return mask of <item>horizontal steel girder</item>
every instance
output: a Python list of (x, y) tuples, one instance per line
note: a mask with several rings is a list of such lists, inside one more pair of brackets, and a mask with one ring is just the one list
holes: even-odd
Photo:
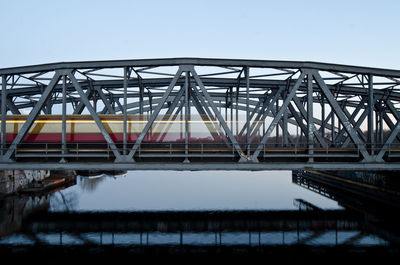
[(165, 58), (161, 59), (149, 59), (127, 60), (94, 61), (78, 62), (64, 62), (35, 65), (18, 67), (4, 68), (0, 69), (0, 75), (21, 74), (28, 73), (43, 72), (66, 69), (81, 69), (104, 68), (142, 67), (161, 66), (171, 66), (188, 65), (207, 66), (234, 67), (274, 68), (290, 68), (298, 69), (303, 68), (327, 71), (333, 71), (360, 74), (369, 74), (381, 76), (387, 76), (400, 78), (400, 71), (396, 70), (368, 67), (323, 63), (318, 62), (300, 61), (286, 61), (264, 60), (223, 59), (201, 58)]
[(184, 163), (162, 162), (164, 163), (138, 163), (107, 163), (71, 162), (63, 164), (59, 163), (52, 163), (0, 163), (0, 170), (40, 170), (44, 169), (53, 170), (138, 170), (150, 170), (155, 171), (159, 170), (163, 171), (167, 170), (184, 171), (196, 171), (203, 170), (207, 171), (220, 170), (235, 170), (252, 171), (275, 170), (297, 170), (301, 169), (306, 170), (375, 170), (377, 171), (394, 170), (400, 170), (400, 163), (355, 163), (343, 162), (339, 163), (329, 162), (315, 162), (311, 164), (306, 162), (265, 163), (240, 163), (230, 162), (218, 163), (214, 162)]

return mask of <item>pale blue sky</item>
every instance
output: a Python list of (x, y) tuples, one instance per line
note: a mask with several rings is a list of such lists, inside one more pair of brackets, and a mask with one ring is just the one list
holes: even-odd
[(0, 24), (2, 31), (0, 46), (0, 68), (23, 65), (68, 61), (182, 57), (200, 57), (315, 61), (400, 69), (400, 40), (398, 15), (400, 11), (400, 1), (343, 1), (339, 0), (333, 1), (215, 1), (125, 1), (121, 0), (107, 1), (98, 0), (92, 1), (44, 1), (0, 0), (1, 11)]

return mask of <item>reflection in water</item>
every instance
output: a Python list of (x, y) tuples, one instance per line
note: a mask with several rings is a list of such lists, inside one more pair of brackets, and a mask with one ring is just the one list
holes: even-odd
[(14, 196), (12, 197), (6, 197), (0, 200), (0, 239), (13, 234), (21, 230), (22, 224), (24, 219), (28, 216), (36, 212), (44, 211), (48, 209), (50, 205), (50, 196), (40, 196), (36, 197), (24, 196)]
[(96, 190), (100, 183), (104, 181), (105, 179), (103, 174), (99, 174), (101, 175), (90, 176), (92, 177), (82, 176), (78, 175), (78, 177), (79, 185), (83, 191), (88, 192), (93, 192)]
[[(392, 219), (389, 223), (383, 212), (390, 215), (393, 211), (392, 205), (383, 207), (382, 201), (371, 202), (365, 192), (364, 197), (338, 186), (334, 187), (299, 174), (288, 172), (175, 172), (128, 172), (126, 176), (115, 178), (106, 174), (96, 178), (78, 176), (77, 184), (43, 197), (28, 196), (10, 197), (2, 201), (0, 231), (0, 250), (18, 247), (37, 255), (51, 247), (52, 251), (62, 248), (63, 253), (86, 253), (86, 249), (95, 247), (102, 251), (113, 254), (124, 249), (135, 255), (185, 254), (248, 253), (256, 250), (260, 253), (287, 251), (297, 254), (301, 251), (311, 253), (316, 249), (325, 253), (332, 251), (358, 253), (379, 248), (392, 253), (400, 241), (400, 234), (397, 228), (398, 220)], [(381, 209), (381, 213), (370, 211), (370, 207)]]
[[(280, 211), (222, 211), (210, 212), (206, 211), (196, 212), (187, 211), (183, 212), (120, 212), (50, 213), (38, 215), (31, 217), (18, 236), (36, 234), (38, 239), (20, 237), (13, 244), (23, 244), (31, 239), (30, 244), (37, 244), (41, 242), (58, 245), (75, 245), (79, 244), (100, 245), (211, 245), (246, 245), (250, 246), (263, 245), (287, 245), (298, 244), (331, 246), (343, 244), (350, 245), (388, 245), (388, 239), (377, 235), (365, 228), (365, 222), (361, 215), (344, 210), (309, 211), (295, 210), (282, 210)], [(109, 236), (112, 240), (102, 240)]]
[(53, 194), (51, 201), (52, 207), (52, 208), (57, 211), (64, 211), (68, 212), (71, 211), (76, 208), (79, 202), (78, 201), (78, 197), (77, 199), (76, 193), (70, 192), (66, 192), (58, 191)]
[[(208, 171), (204, 172), (148, 171), (132, 171), (117, 179), (104, 175), (100, 178), (94, 178), (78, 177), (76, 185), (61, 192), (66, 193), (75, 193), (78, 201), (75, 211), (113, 211), (180, 210), (246, 210), (296, 209), (293, 203), (294, 199), (301, 198), (321, 208), (328, 209), (336, 209), (341, 208), (336, 201), (326, 198), (312, 192), (301, 189), (291, 183), (291, 172), (266, 171), (254, 172), (234, 172)], [(56, 206), (52, 201), (51, 206), (53, 211)], [(91, 186), (90, 193), (86, 188)]]

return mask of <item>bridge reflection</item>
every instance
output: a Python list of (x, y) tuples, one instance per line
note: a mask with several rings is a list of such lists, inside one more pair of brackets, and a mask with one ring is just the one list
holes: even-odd
[[(385, 204), (367, 192), (362, 196), (357, 193), (352, 193), (340, 186), (329, 185), (305, 172), (294, 172), (292, 179), (294, 183), (337, 201), (344, 209), (322, 209), (301, 198), (293, 200), (296, 210), (220, 211), (182, 211), (84, 212), (67, 211), (53, 212), (49, 211), (49, 195), (40, 197), (28, 196), (13, 197), (9, 200), (4, 200), (1, 209), (1, 221), (0, 254), (7, 255), (16, 251), (26, 253), (22, 257), (47, 255), (68, 258), (91, 257), (94, 249), (98, 257), (124, 255), (149, 258), (171, 256), (178, 257), (206, 257), (212, 255), (220, 257), (243, 257), (248, 254), (254, 254), (258, 257), (272, 255), (286, 255), (285, 260), (298, 256), (323, 254), (327, 257), (337, 258), (343, 255), (355, 258), (376, 257), (383, 255), (393, 256), (397, 252), (400, 239), (398, 220), (391, 216), (398, 209), (387, 203)], [(39, 202), (27, 212), (27, 200)]]
[[(286, 211), (218, 211), (150, 212), (94, 212), (72, 213), (49, 213), (35, 216), (31, 216), (21, 232), (25, 235), (36, 234), (49, 239), (49, 244), (61, 244), (66, 242), (62, 239), (67, 237), (69, 244), (83, 244), (148, 245), (170, 244), (175, 245), (187, 244), (192, 245), (250, 245), (304, 244), (308, 243), (334, 245), (346, 242), (345, 238), (358, 233), (362, 228), (363, 224), (359, 215), (345, 210), (336, 210), (318, 211), (288, 210)], [(372, 244), (381, 244), (386, 241), (371, 239)], [(31, 243), (39, 243), (44, 241), (39, 240)], [(103, 240), (106, 235), (109, 241)], [(367, 238), (371, 235), (363, 234)]]

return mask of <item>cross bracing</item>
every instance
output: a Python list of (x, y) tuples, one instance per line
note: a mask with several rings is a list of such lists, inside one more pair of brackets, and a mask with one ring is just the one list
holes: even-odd
[[(279, 168), (284, 163), (293, 162), (293, 167), (341, 167), (345, 162), (360, 168), (397, 169), (400, 155), (400, 117), (399, 112), (400, 94), (399, 89), (400, 71), (388, 69), (308, 62), (184, 58), (81, 62), (58, 63), (0, 69), (2, 93), (1, 98), (1, 167), (26, 167), (39, 163), (53, 167), (66, 167), (105, 161), (112, 167), (119, 166), (131, 169), (147, 167), (145, 163), (168, 163), (184, 169), (200, 169), (200, 163), (211, 164), (220, 169), (222, 165), (242, 164), (234, 168), (259, 169)], [(85, 139), (81, 134), (87, 131), (71, 130), (72, 126), (79, 123), (76, 119), (86, 119), (89, 127), (97, 133), (97, 142)]]

